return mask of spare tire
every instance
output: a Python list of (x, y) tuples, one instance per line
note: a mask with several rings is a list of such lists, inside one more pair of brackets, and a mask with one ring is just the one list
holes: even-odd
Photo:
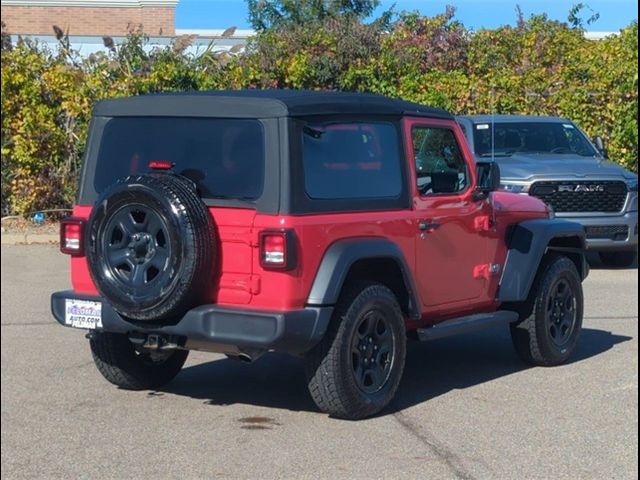
[(130, 176), (117, 181), (102, 194), (93, 210), (87, 226), (87, 243), (86, 248), (89, 270), (99, 292), (117, 312), (128, 319), (160, 323), (168, 323), (179, 318), (189, 309), (202, 302), (211, 278), (215, 251), (214, 230), (211, 216), (198, 195), (195, 186), (186, 178), (169, 173)]

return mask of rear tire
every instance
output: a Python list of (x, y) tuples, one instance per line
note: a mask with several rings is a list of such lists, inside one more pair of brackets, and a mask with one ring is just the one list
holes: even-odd
[(344, 292), (336, 307), (329, 327), (323, 339), (305, 358), (309, 390), (314, 401), (320, 409), (334, 417), (353, 420), (368, 417), (381, 411), (394, 397), (402, 376), (406, 354), (406, 338), (404, 318), (397, 300), (392, 291), (383, 285), (370, 283), (357, 283)]
[(600, 252), (599, 255), (601, 261), (604, 265), (608, 267), (619, 268), (624, 268), (631, 267), (635, 263), (637, 256), (637, 252), (633, 251), (622, 251), (620, 252)]
[(539, 366), (551, 366), (563, 363), (570, 357), (576, 347), (582, 325), (583, 315), (583, 295), (581, 279), (573, 262), (565, 256), (554, 256), (544, 259), (533, 285), (528, 307), (524, 309), (528, 316), (518, 323), (511, 325), (511, 336), (516, 352), (525, 362)]
[(137, 350), (134, 344), (130, 342), (126, 335), (103, 332), (94, 332), (89, 343), (95, 365), (106, 380), (119, 387), (129, 390), (136, 390), (155, 389), (171, 381), (180, 371), (188, 356), (188, 350), (172, 350), (164, 352), (141, 352)]

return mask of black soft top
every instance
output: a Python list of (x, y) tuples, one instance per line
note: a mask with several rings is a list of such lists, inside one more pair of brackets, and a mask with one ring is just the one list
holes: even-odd
[(350, 115), (406, 115), (437, 118), (453, 119), (452, 115), (442, 109), (430, 108), (414, 103), (378, 95), (362, 93), (331, 92), (296, 90), (277, 90), (256, 90), (181, 92), (154, 94), (118, 99), (105, 100), (97, 103), (94, 109), (94, 115), (107, 117), (122, 116), (181, 116), (239, 118), (265, 118), (339, 114)]

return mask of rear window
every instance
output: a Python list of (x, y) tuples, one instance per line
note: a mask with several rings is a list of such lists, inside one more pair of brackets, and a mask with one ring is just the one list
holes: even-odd
[(259, 198), (263, 192), (265, 162), (263, 127), (257, 120), (196, 118), (145, 117), (115, 117), (108, 121), (102, 133), (94, 179), (95, 192), (101, 192), (119, 178), (134, 174), (149, 172), (149, 161), (169, 161), (175, 164), (174, 171), (187, 177), (196, 182), (203, 198), (222, 198), (252, 200)]
[(400, 153), (397, 128), (391, 123), (373, 123), (353, 122), (351, 123), (307, 123), (303, 129), (303, 159), (305, 183), (305, 191), (310, 198), (316, 199), (398, 198), (402, 191), (402, 178)]

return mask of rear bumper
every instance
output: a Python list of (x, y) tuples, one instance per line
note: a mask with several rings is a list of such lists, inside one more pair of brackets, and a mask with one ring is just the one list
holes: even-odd
[(159, 326), (147, 325), (141, 322), (132, 323), (121, 316), (106, 302), (99, 297), (81, 295), (71, 291), (62, 291), (51, 294), (51, 310), (54, 318), (65, 327), (65, 299), (93, 300), (102, 302), (102, 327), (95, 330), (100, 331), (127, 334), (131, 336), (143, 336), (152, 334), (176, 339), (183, 348), (215, 351), (232, 354), (245, 352), (258, 353), (269, 351), (279, 351), (294, 354), (301, 354), (312, 348), (324, 335), (333, 311), (333, 307), (321, 307), (282, 312), (271, 312), (221, 307), (214, 305), (203, 305), (191, 310), (174, 325)]
[(592, 251), (621, 251), (637, 249), (638, 243), (638, 212), (629, 212), (623, 215), (615, 216), (585, 217), (581, 217), (561, 216), (562, 219), (571, 221), (582, 224), (585, 228), (587, 248)]

